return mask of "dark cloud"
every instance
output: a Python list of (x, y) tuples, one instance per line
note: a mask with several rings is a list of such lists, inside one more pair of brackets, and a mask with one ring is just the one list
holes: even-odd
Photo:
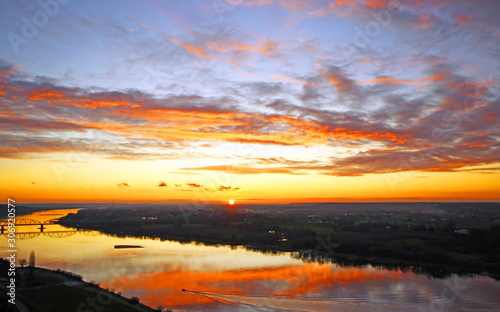
[(168, 186), (165, 182), (161, 181), (158, 185), (158, 187), (167, 187)]
[(240, 88), (246, 89), (248, 93), (252, 96), (261, 96), (280, 95), (287, 90), (282, 83), (260, 82), (248, 82), (240, 84)]
[(241, 165), (233, 165), (207, 166), (191, 168), (183, 168), (183, 170), (190, 170), (213, 171), (217, 171), (224, 172), (232, 174), (239, 174), (243, 175), (248, 174), (288, 174), (297, 175), (308, 174), (305, 172), (298, 172), (301, 170), (309, 170), (309, 168), (299, 167), (258, 167), (247, 164), (243, 164)]
[(320, 75), (330, 84), (334, 87), (338, 95), (342, 96), (347, 95), (353, 94), (357, 91), (356, 89), (355, 82), (348, 77), (343, 71), (342, 69), (336, 66), (327, 66), (321, 70)]
[(129, 187), (131, 186), (127, 183), (123, 182), (124, 183), (119, 183), (117, 186), (120, 188)]

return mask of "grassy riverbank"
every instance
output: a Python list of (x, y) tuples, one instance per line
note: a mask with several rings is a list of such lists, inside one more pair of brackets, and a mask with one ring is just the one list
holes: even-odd
[(11, 298), (7, 296), (6, 292), (2, 289), (0, 289), (0, 311), (9, 312), (21, 312), (16, 306), (8, 302), (8, 300)]
[[(29, 268), (16, 268), (16, 302), (20, 302), (31, 312), (64, 311), (95, 311), (118, 312), (135, 312), (139, 311), (146, 312), (164, 311), (165, 310), (153, 309), (140, 303), (138, 298), (125, 298), (120, 295), (101, 288), (97, 285), (83, 281), (79, 276), (74, 274), (60, 271), (56, 271), (40, 268), (35, 268), (31, 274)], [(3, 289), (0, 295), (0, 303), (1, 311), (9, 311), (18, 312), (17, 307), (5, 301), (8, 299)]]

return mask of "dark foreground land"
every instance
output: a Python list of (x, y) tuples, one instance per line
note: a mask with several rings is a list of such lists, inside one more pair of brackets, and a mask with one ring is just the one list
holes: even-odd
[[(16, 270), (16, 306), (6, 301), (11, 298), (6, 295), (6, 285), (3, 281), (0, 290), (0, 311), (24, 312), (22, 311), (37, 312), (60, 311), (83, 311), (135, 312), (140, 311), (145, 312), (166, 311), (162, 309), (155, 310), (140, 303), (138, 298), (134, 298), (128, 299), (112, 292), (101, 288), (97, 285), (83, 281), (80, 276), (70, 273), (59, 271), (54, 271), (41, 268), (35, 268), (31, 274), (30, 268), (18, 268)], [(9, 265), (1, 262), (3, 278), (5, 278), (5, 265)]]
[(368, 264), (411, 269), (416, 272), (429, 274), (435, 277), (444, 277), (452, 273), (485, 273), (500, 279), (500, 203), (365, 203), (361, 204), (349, 203), (341, 204), (323, 203), (319, 204), (261, 205), (232, 207), (222, 206), (206, 206), (201, 209), (195, 209), (185, 205), (134, 207), (107, 209), (85, 209), (59, 220), (62, 225), (84, 229), (91, 229), (121, 236), (150, 237), (187, 242), (200, 242), (206, 244), (243, 245), (248, 248), (266, 252), (291, 251), (295, 257), (310, 261), (333, 261), (345, 265)]

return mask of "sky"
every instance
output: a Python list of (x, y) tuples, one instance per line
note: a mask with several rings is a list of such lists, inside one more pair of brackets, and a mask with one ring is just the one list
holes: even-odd
[(208, 202), (267, 203), (348, 201), (498, 201), (500, 197), (500, 18), (500, 6), (496, 0), (323, 0), (93, 1), (59, 0), (23, 1), (5, 0), (0, 3), (0, 195), (21, 202), (57, 202), (166, 201)]

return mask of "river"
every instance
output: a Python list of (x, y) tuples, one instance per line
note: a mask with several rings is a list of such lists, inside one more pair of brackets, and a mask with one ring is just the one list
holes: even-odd
[[(17, 226), (17, 259), (29, 259), (30, 251), (36, 251), (36, 266), (69, 271), (82, 275), (85, 281), (94, 281), (127, 297), (138, 296), (141, 302), (153, 307), (163, 305), (175, 311), (369, 311), (500, 311), (500, 282), (486, 276), (459, 277), (455, 275), (445, 279), (438, 279), (399, 270), (390, 270), (372, 267), (342, 267), (336, 264), (322, 264), (295, 259), (288, 253), (273, 255), (250, 251), (242, 247), (235, 248), (207, 246), (149, 239), (115, 237), (95, 231), (81, 231), (56, 225), (47, 225), (42, 234), (37, 226)], [(17, 218), (43, 221), (64, 216), (69, 213), (75, 213), (78, 209), (65, 209), (39, 212)], [(7, 257), (7, 238), (3, 234), (0, 240), (0, 257)], [(145, 248), (115, 249), (118, 244), (139, 245)]]

